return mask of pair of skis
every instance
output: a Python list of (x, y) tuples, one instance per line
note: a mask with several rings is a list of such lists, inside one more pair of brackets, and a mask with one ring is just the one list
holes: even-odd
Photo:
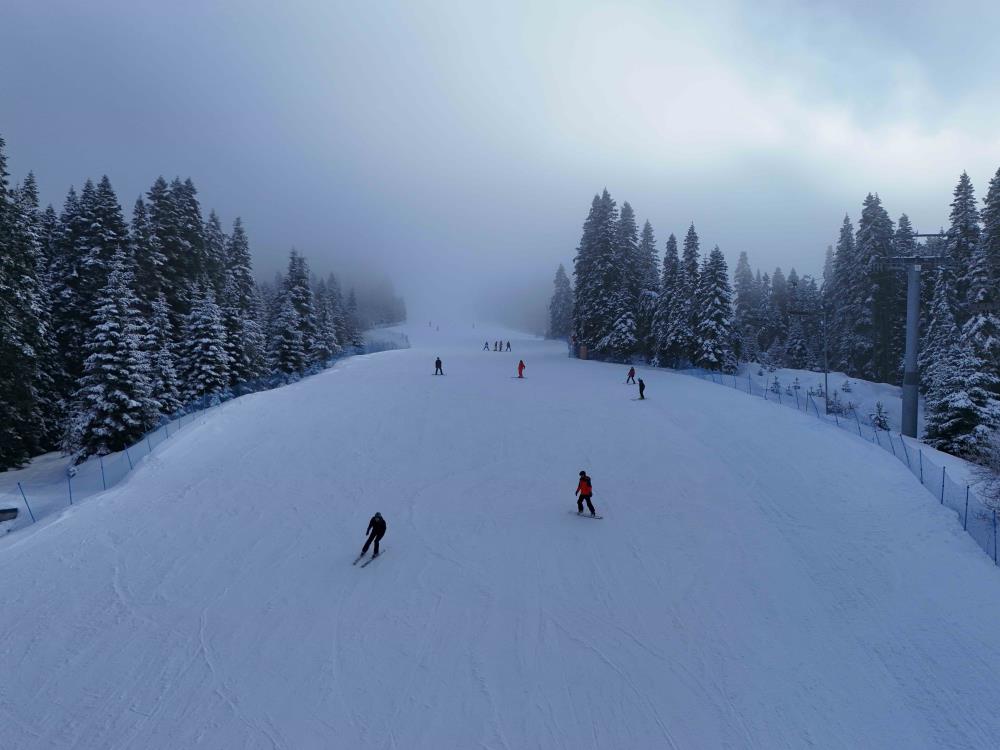
[[(384, 554), (386, 550), (382, 549), (377, 556), (375, 554), (369, 559), (360, 565), (361, 568), (367, 567), (369, 565), (378, 557), (380, 557)], [(366, 553), (361, 553), (355, 560), (351, 565), (357, 565), (362, 559)]]

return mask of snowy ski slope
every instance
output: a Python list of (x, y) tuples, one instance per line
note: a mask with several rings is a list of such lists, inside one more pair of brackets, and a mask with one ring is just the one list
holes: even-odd
[[(117, 488), (0, 540), (0, 746), (6, 750), (65, 748), (507, 748), (986, 748), (1000, 742), (1000, 571), (891, 456), (803, 414), (681, 375), (643, 370), (649, 401), (639, 402), (621, 367), (569, 360), (561, 344), (515, 338), (512, 354), (479, 351), (501, 331), (414, 327), (409, 332), (414, 349), (357, 357), (300, 384), (231, 401), (161, 448)], [(378, 509), (387, 518), (386, 555), (364, 569), (353, 566), (369, 516)], [(575, 518), (573, 491), (580, 468), (593, 476), (599, 523)], [(434, 355), (442, 356), (446, 377), (432, 377)], [(521, 357), (527, 364), (525, 381), (512, 378)]]

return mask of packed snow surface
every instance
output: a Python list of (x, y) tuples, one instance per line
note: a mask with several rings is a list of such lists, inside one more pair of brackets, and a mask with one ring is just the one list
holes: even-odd
[[(483, 342), (509, 333), (482, 327), (410, 328), (413, 349), (357, 357), (295, 385), (229, 402), (167, 442), (113, 490), (0, 539), (0, 745), (4, 748), (570, 748), (995, 748), (1000, 737), (1000, 570), (892, 456), (806, 415), (683, 375), (642, 369), (648, 400), (639, 402), (622, 366), (568, 360), (564, 344), (511, 337), (512, 353), (481, 352)], [(384, 555), (364, 569), (351, 566), (375, 510), (388, 520)], [(573, 491), (581, 468), (592, 475), (600, 521), (576, 518)], [(524, 380), (513, 377), (519, 357), (527, 364)], [(446, 376), (431, 375), (440, 354)]]

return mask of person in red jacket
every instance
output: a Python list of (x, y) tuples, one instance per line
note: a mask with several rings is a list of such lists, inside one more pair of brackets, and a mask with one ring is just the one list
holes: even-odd
[(593, 491), (590, 477), (583, 471), (579, 471), (580, 479), (576, 490), (578, 509), (578, 514), (582, 514), (584, 501), (585, 501), (592, 516), (596, 516), (596, 512), (592, 502), (592, 497)]
[(635, 367), (630, 367), (627, 377), (626, 383), (632, 382), (634, 385), (635, 381)]
[(523, 372), (525, 368), (525, 364), (523, 360), (519, 360), (518, 368), (518, 378), (523, 378)]

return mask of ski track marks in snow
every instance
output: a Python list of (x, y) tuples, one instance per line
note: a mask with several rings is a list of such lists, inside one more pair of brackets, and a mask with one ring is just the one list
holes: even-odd
[[(518, 351), (499, 357), (462, 334), (411, 330), (413, 349), (353, 358), (292, 386), (231, 401), (178, 434), (111, 491), (0, 541), (0, 675), (0, 745), (18, 748), (487, 748), (491, 749), (988, 747), (1000, 736), (1000, 574), (893, 458), (805, 416), (679, 374), (639, 368), (652, 396), (632, 409), (633, 388), (620, 389), (624, 367), (567, 359), (563, 344), (510, 336)], [(393, 556), (361, 572), (348, 564), (359, 553), (368, 519), (378, 509), (386, 517)], [(580, 468), (595, 478), (595, 505), (608, 524), (578, 524), (573, 491)], [(510, 389), (511, 370), (522, 357), (531, 375)], [(448, 380), (424, 376), (438, 354)]]

